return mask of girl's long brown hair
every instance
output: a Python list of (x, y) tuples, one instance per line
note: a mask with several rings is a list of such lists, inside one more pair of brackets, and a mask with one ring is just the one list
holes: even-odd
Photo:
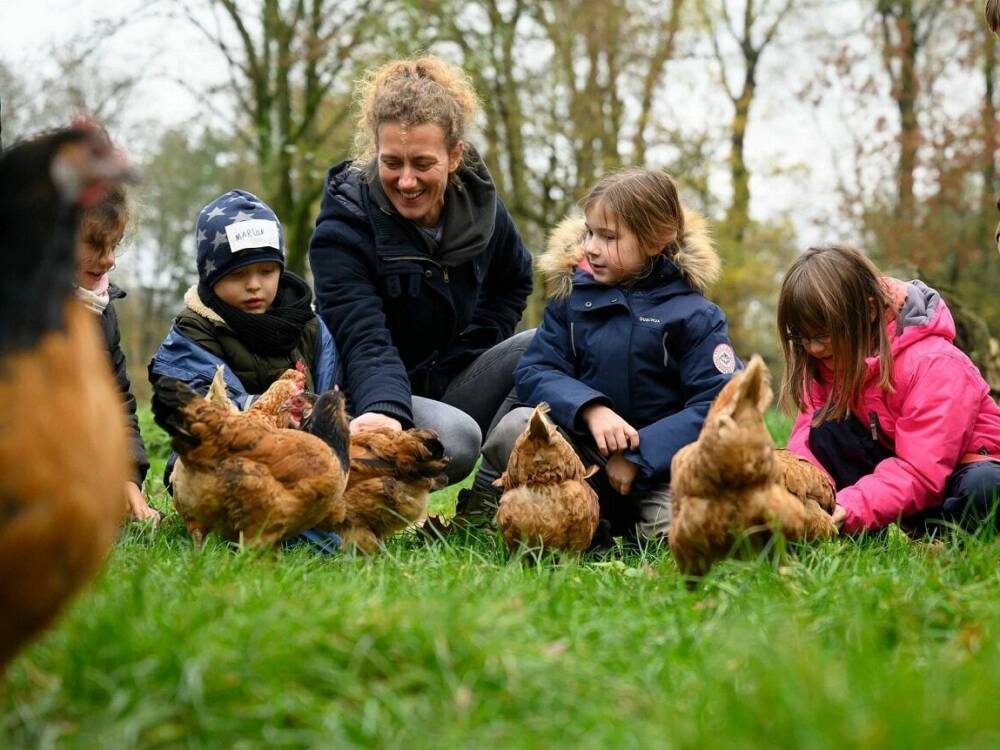
[(880, 388), (892, 392), (892, 356), (883, 314), (893, 305), (891, 297), (882, 283), (881, 274), (867, 257), (855, 248), (838, 245), (809, 248), (792, 264), (782, 283), (778, 304), (777, 325), (786, 364), (781, 390), (781, 403), (788, 409), (807, 411), (806, 394), (812, 382), (824, 382), (825, 378), (818, 363), (794, 337), (830, 335), (834, 363), (831, 393), (826, 403), (817, 412), (812, 422), (815, 427), (826, 421), (845, 418), (862, 391), (868, 372), (866, 359), (877, 352), (880, 370)]

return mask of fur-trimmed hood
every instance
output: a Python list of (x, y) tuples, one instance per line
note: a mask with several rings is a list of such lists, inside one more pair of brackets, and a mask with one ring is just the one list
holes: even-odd
[[(572, 274), (583, 258), (583, 239), (585, 231), (585, 221), (582, 215), (575, 213), (563, 219), (550, 233), (545, 252), (539, 257), (537, 265), (543, 276), (547, 299), (562, 299), (568, 297), (572, 289)], [(702, 291), (719, 277), (721, 263), (707, 221), (699, 212), (684, 207), (685, 231), (680, 241), (680, 251), (671, 259), (685, 279), (695, 289)]]
[(185, 306), (193, 312), (205, 318), (218, 325), (227, 326), (222, 317), (208, 307), (203, 301), (198, 293), (197, 285), (192, 285), (185, 293), (183, 299)]

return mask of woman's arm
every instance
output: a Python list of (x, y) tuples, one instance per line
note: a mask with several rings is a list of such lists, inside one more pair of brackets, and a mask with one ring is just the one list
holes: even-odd
[(512, 219), (503, 204), (498, 200), (495, 228), (495, 248), (493, 258), (483, 282), (478, 303), (469, 326), (461, 333), (459, 339), (466, 350), (477, 354), (510, 337), (521, 318), (533, 286), (532, 269), (532, 260)]
[(410, 386), (406, 370), (391, 339), (381, 299), (374, 281), (374, 270), (364, 258), (374, 256), (373, 238), (356, 223), (328, 216), (327, 195), (310, 246), (310, 254), (318, 312), (333, 335), (343, 364), (345, 388), (358, 415), (376, 411), (409, 426), (413, 423)]

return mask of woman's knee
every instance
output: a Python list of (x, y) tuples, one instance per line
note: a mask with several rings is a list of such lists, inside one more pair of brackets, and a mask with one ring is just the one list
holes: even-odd
[(417, 427), (432, 429), (437, 433), (446, 453), (451, 459), (446, 472), (450, 484), (463, 480), (473, 471), (479, 456), (482, 443), (481, 431), (475, 420), (463, 411), (443, 403), (420, 397), (413, 397), (414, 421)]

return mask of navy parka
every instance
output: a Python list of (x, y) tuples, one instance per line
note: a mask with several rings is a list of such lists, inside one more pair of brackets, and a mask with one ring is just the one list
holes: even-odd
[(677, 450), (697, 438), (710, 404), (739, 365), (729, 340), (725, 316), (721, 309), (688, 283), (673, 262), (660, 255), (650, 275), (629, 287), (600, 284), (587, 271), (575, 270), (570, 296), (549, 303), (542, 323), (514, 373), (518, 397), (530, 405), (544, 401), (550, 404), (552, 417), (559, 426), (581, 435), (588, 432), (581, 418), (581, 409), (592, 403), (605, 404), (640, 432), (640, 445), (636, 451), (625, 451), (624, 456), (639, 467), (641, 477), (669, 478), (670, 462)]
[[(503, 203), (496, 197), (493, 230), (481, 252), (457, 265), (448, 265), (434, 254), (418, 227), (377, 201), (365, 176), (345, 161), (331, 168), (309, 251), (318, 312), (332, 332), (344, 364), (345, 387), (354, 415), (376, 410), (412, 425), (411, 394), (439, 399), (454, 376), (487, 349), (513, 335), (532, 288), (531, 257)], [(475, 176), (493, 185), (484, 167)]]

